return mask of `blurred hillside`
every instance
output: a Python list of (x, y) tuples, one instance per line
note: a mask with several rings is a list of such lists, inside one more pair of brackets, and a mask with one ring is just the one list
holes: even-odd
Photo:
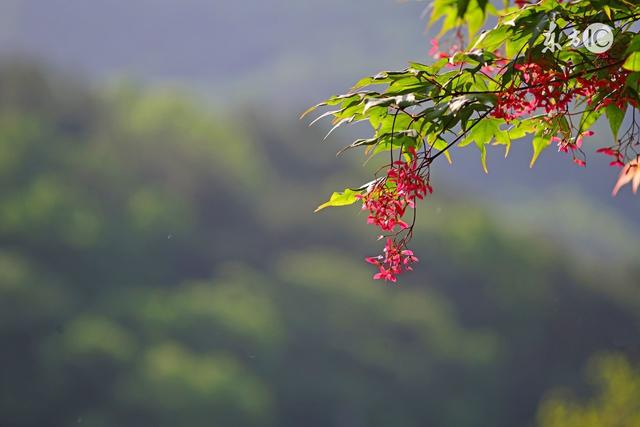
[[(614, 351), (618, 367), (640, 359), (640, 300), (637, 255), (595, 263), (539, 233), (506, 226), (500, 215), (469, 198), (433, 198), (424, 208), (414, 245), (422, 260), (417, 271), (396, 287), (373, 282), (362, 257), (378, 248), (354, 209), (311, 214), (319, 199), (339, 182), (362, 180), (354, 157), (335, 162), (333, 146), (304, 142), (322, 139), (298, 123), (283, 122), (258, 110), (215, 109), (166, 89), (143, 90), (127, 83), (98, 91), (78, 78), (27, 63), (4, 61), (0, 66), (0, 337), (1, 344), (0, 425), (5, 426), (231, 426), (468, 427), (556, 426), (559, 419), (549, 412), (565, 405), (552, 391), (564, 387), (583, 395), (587, 389), (582, 375), (593, 356)], [(613, 376), (616, 390), (636, 402), (640, 395)], [(538, 425), (538, 407), (546, 402)]]

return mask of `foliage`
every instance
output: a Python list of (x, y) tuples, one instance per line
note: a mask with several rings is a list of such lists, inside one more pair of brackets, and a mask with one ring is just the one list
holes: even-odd
[[(590, 128), (600, 116), (607, 116), (612, 132), (612, 143), (596, 151), (612, 157), (611, 165), (623, 168), (613, 194), (626, 184), (632, 183), (634, 193), (640, 186), (638, 163), (640, 143), (636, 111), (639, 102), (638, 81), (640, 74), (640, 36), (634, 26), (640, 16), (640, 5), (627, 1), (575, 0), (571, 1), (543, 0), (538, 2), (518, 0), (499, 9), (486, 0), (434, 0), (431, 10), (430, 25), (440, 22), (439, 38), (432, 40), (434, 62), (430, 64), (412, 63), (405, 70), (384, 72), (360, 80), (348, 93), (332, 97), (308, 110), (305, 115), (319, 107), (330, 107), (320, 117), (332, 116), (333, 130), (347, 123), (367, 122), (373, 130), (373, 137), (354, 141), (344, 149), (362, 148), (368, 157), (384, 154), (390, 160), (377, 171), (373, 182), (347, 191), (359, 191), (359, 197), (333, 198), (321, 206), (340, 206), (361, 200), (371, 222), (392, 242), (391, 247), (404, 251), (413, 234), (416, 201), (427, 194), (404, 192), (391, 176), (406, 167), (416, 172), (409, 178), (413, 187), (430, 186), (430, 168), (439, 156), (451, 158), (450, 151), (454, 146), (474, 145), (479, 150), (482, 167), (487, 171), (488, 146), (503, 145), (507, 153), (512, 143), (526, 138), (532, 141), (532, 167), (542, 151), (554, 144), (580, 166), (586, 166), (587, 159), (583, 139), (594, 134)], [(608, 50), (601, 52), (593, 45), (604, 43), (589, 28), (596, 23), (608, 25), (614, 38)], [(379, 270), (375, 277), (392, 281), (404, 270), (400, 264), (376, 263)], [(402, 221), (408, 206), (412, 211), (413, 221)], [(620, 132), (627, 115), (631, 120), (628, 130)], [(443, 52), (441, 37), (449, 46)]]
[(640, 425), (640, 370), (632, 366), (624, 356), (612, 354), (595, 358), (591, 363), (590, 370), (590, 376), (593, 383), (597, 388), (597, 394), (584, 402), (577, 401), (561, 392), (557, 391), (543, 403), (539, 415), (539, 419), (541, 427), (601, 427), (610, 426), (631, 427)]

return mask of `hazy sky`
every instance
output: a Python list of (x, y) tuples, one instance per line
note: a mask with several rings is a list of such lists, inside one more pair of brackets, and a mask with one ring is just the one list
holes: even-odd
[(425, 3), (385, 0), (308, 0), (304, 1), (264, 0), (229, 1), (213, 0), (3, 0), (0, 4), (1, 27), (0, 34), (0, 50), (32, 53), (68, 67), (78, 67), (97, 77), (125, 74), (144, 79), (186, 82), (215, 93), (232, 93), (244, 97), (253, 96), (256, 90), (277, 102), (325, 96), (328, 90), (336, 91), (348, 87), (358, 76), (401, 67), (409, 60), (423, 60), (428, 50), (428, 38), (425, 33), (425, 21), (420, 19)]
[[(426, 2), (383, 0), (310, 0), (300, 1), (266, 0), (225, 1), (217, 0), (0, 0), (0, 52), (27, 53), (64, 68), (79, 70), (98, 80), (126, 76), (146, 82), (186, 85), (215, 100), (233, 105), (250, 104), (259, 109), (277, 110), (292, 120), (305, 107), (332, 94), (342, 92), (362, 76), (374, 74), (381, 70), (402, 68), (409, 60), (426, 61), (430, 37), (425, 31), (426, 21), (420, 17)], [(440, 165), (437, 179), (472, 195), (488, 196), (497, 201), (498, 211), (523, 206), (520, 198), (528, 202), (529, 210), (513, 214), (520, 216), (534, 216), (536, 221), (572, 225), (572, 215), (586, 216), (580, 227), (589, 227), (589, 219), (601, 211), (616, 211), (628, 220), (640, 223), (640, 200), (627, 193), (613, 200), (609, 195), (617, 174), (601, 156), (591, 153), (587, 170), (576, 167), (566, 155), (547, 150), (532, 171), (528, 167), (531, 149), (526, 141), (520, 142), (508, 160), (503, 160), (503, 149), (489, 151), (489, 175), (482, 174), (478, 155), (472, 147), (454, 153), (455, 167)], [(558, 198), (551, 208), (535, 209), (535, 199), (548, 200), (553, 197)], [(611, 138), (607, 126), (601, 122), (594, 138)]]

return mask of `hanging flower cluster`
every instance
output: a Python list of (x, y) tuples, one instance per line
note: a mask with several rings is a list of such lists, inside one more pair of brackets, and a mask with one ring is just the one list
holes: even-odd
[(584, 153), (582, 150), (583, 138), (593, 136), (594, 132), (590, 130), (581, 133), (576, 137), (561, 137), (555, 136), (551, 138), (551, 141), (557, 143), (559, 152), (568, 153), (572, 155), (573, 162), (582, 167), (586, 167), (586, 162), (584, 158)]
[(612, 157), (613, 159), (609, 165), (621, 168), (625, 166), (624, 160), (624, 156), (618, 146), (614, 146), (608, 147), (597, 149), (596, 152)]
[(379, 179), (363, 194), (357, 195), (356, 198), (362, 201), (362, 209), (369, 212), (367, 222), (378, 227), (383, 232), (398, 234), (403, 231), (408, 230), (407, 235), (402, 240), (388, 238), (383, 255), (373, 258), (366, 258), (367, 262), (376, 265), (380, 271), (373, 278), (396, 282), (396, 276), (406, 270), (411, 270), (410, 265), (418, 260), (406, 247), (406, 242), (411, 234), (411, 226), (402, 220), (408, 207), (415, 209), (417, 200), (421, 200), (433, 191), (428, 181), (428, 173), (424, 177), (421, 173), (422, 168), (415, 150), (410, 149), (408, 154), (412, 157), (410, 161), (399, 160), (392, 163), (383, 179)]
[(375, 256), (364, 259), (369, 263), (377, 267), (379, 271), (372, 277), (376, 280), (383, 280), (393, 282), (397, 282), (397, 276), (405, 271), (413, 271), (411, 265), (419, 260), (411, 250), (406, 249), (403, 245), (398, 243), (393, 238), (388, 238), (382, 255)]
[(365, 194), (355, 196), (364, 203), (361, 209), (369, 211), (368, 223), (379, 227), (382, 231), (389, 232), (395, 231), (396, 227), (402, 230), (409, 228), (408, 224), (400, 219), (404, 216), (407, 207), (415, 208), (416, 199), (422, 200), (427, 194), (432, 192), (432, 188), (420, 174), (416, 161), (409, 162), (395, 161), (387, 172), (385, 179), (377, 180)]

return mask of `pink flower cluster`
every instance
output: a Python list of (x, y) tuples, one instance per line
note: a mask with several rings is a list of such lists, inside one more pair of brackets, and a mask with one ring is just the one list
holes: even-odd
[(523, 81), (527, 86), (522, 88), (516, 87), (510, 87), (498, 94), (496, 107), (492, 115), (498, 118), (503, 118), (508, 121), (533, 112), (541, 107), (548, 114), (566, 111), (573, 97), (573, 91), (566, 89), (565, 85), (569, 78), (568, 72), (562, 73), (552, 70), (546, 70), (536, 63), (514, 65), (516, 70), (520, 71)]
[[(418, 163), (414, 161), (408, 163), (403, 161), (397, 161), (393, 163), (394, 167), (390, 168), (387, 174), (387, 181), (396, 185), (396, 193), (410, 208), (415, 208), (415, 203), (416, 199), (422, 200), (427, 194), (431, 194), (433, 190), (424, 178), (419, 173)], [(413, 155), (415, 158), (415, 151), (413, 151)]]
[(588, 79), (580, 77), (576, 79), (580, 86), (574, 91), (574, 93), (585, 97), (589, 100), (586, 102), (590, 105), (594, 96), (600, 92), (608, 94), (599, 102), (597, 108), (599, 109), (607, 106), (613, 104), (622, 109), (629, 102), (635, 102), (624, 93), (624, 89), (629, 71), (619, 68), (609, 72), (606, 79), (602, 79), (594, 77)]
[(435, 59), (449, 58), (453, 56), (457, 53), (461, 51), (460, 44), (452, 44), (446, 52), (441, 50), (440, 49), (440, 40), (437, 38), (433, 38), (430, 43), (431, 43), (431, 48), (428, 54)]
[(552, 137), (551, 142), (557, 142), (558, 146), (558, 151), (566, 153), (571, 153), (572, 155), (573, 162), (580, 166), (585, 167), (587, 163), (582, 159), (576, 156), (576, 151), (582, 149), (583, 139), (585, 137), (589, 137), (594, 135), (594, 131), (589, 130), (579, 134), (576, 138), (568, 138)]
[(599, 148), (596, 152), (612, 157), (614, 161), (611, 161), (610, 166), (613, 166), (621, 168), (625, 166), (624, 160), (624, 156), (620, 150), (620, 148), (616, 146), (617, 147), (613, 147)]
[(388, 238), (382, 255), (366, 258), (367, 262), (378, 267), (378, 272), (372, 277), (376, 280), (381, 280), (390, 281), (395, 283), (397, 280), (397, 275), (405, 271), (412, 271), (411, 265), (419, 260), (411, 250), (405, 249), (399, 245), (392, 239)]
[(406, 210), (406, 204), (398, 195), (395, 190), (388, 187), (383, 180), (375, 185), (371, 191), (364, 195), (356, 196), (362, 200), (363, 204), (362, 210), (368, 210), (369, 214), (367, 219), (367, 223), (377, 226), (383, 231), (391, 232), (398, 226), (401, 230), (408, 228), (408, 224), (401, 220)]
[(549, 115), (567, 112), (570, 103), (576, 95), (586, 97), (590, 105), (598, 92), (607, 94), (599, 102), (596, 108), (600, 109), (612, 104), (616, 105), (620, 108), (632, 100), (624, 92), (624, 88), (629, 72), (619, 67), (611, 70), (605, 80), (594, 76), (588, 78), (580, 77), (576, 78), (577, 85), (572, 88), (566, 87), (571, 75), (567, 70), (562, 72), (546, 69), (536, 63), (529, 63), (525, 64), (517, 64), (514, 68), (520, 72), (522, 79), (526, 86), (507, 88), (498, 94), (496, 107), (492, 115), (509, 121), (531, 113), (541, 108)]
[(395, 161), (388, 171), (386, 178), (377, 182), (366, 194), (356, 196), (363, 201), (362, 210), (369, 210), (368, 223), (379, 227), (382, 231), (391, 232), (397, 227), (401, 230), (409, 227), (402, 219), (408, 206), (414, 208), (416, 199), (423, 199), (427, 193), (431, 193), (432, 189), (423, 177), (419, 173), (416, 162)]
[[(363, 203), (362, 209), (369, 211), (367, 222), (378, 227), (384, 232), (400, 232), (410, 227), (402, 219), (408, 207), (415, 208), (416, 199), (422, 199), (433, 191), (427, 180), (420, 173), (420, 169), (416, 161), (397, 161), (392, 163), (385, 178), (376, 182), (366, 193), (357, 196)], [(406, 270), (411, 270), (410, 264), (417, 261), (416, 257), (402, 245), (397, 245), (393, 239), (389, 238), (384, 251), (384, 255), (366, 259), (366, 261), (378, 267), (378, 273), (374, 275), (374, 279), (396, 282), (396, 276)], [(415, 151), (410, 151), (414, 159), (416, 158)]]

